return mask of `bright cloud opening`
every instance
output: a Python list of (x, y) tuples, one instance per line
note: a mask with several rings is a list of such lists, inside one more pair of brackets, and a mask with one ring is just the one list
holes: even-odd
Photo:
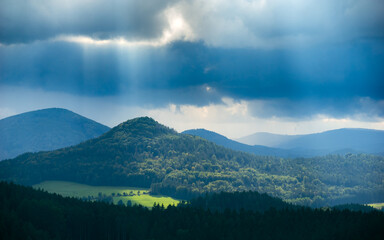
[(143, 46), (158, 47), (166, 45), (174, 41), (180, 40), (187, 41), (192, 41), (196, 39), (191, 28), (180, 13), (178, 12), (176, 8), (167, 8), (163, 14), (167, 20), (168, 23), (166, 28), (164, 29), (161, 37), (154, 39), (130, 40), (123, 37), (114, 38), (108, 39), (98, 39), (83, 35), (61, 35), (50, 40), (59, 41), (71, 42), (86, 45), (115, 45), (129, 47)]

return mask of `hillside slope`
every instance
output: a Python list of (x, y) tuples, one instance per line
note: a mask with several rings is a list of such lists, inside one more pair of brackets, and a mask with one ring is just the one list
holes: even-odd
[(208, 192), (253, 190), (279, 197), (292, 202), (315, 206), (349, 202), (380, 202), (384, 201), (382, 174), (384, 170), (384, 157), (360, 154), (340, 155), (303, 159), (285, 159), (270, 157), (257, 156), (224, 148), (199, 137), (178, 133), (158, 123), (153, 119), (145, 117), (126, 121), (99, 137), (74, 146), (49, 152), (31, 153), (22, 155), (14, 159), (0, 162), (0, 179), (31, 185), (48, 180), (70, 181), (92, 185), (107, 185), (151, 188), (151, 192), (186, 199)]
[(99, 136), (109, 130), (109, 127), (103, 125), (68, 110), (57, 108), (46, 109), (29, 112), (5, 118), (0, 120), (0, 160), (9, 158), (13, 158), (20, 154), (27, 152), (32, 152), (52, 150), (77, 144), (83, 141)]

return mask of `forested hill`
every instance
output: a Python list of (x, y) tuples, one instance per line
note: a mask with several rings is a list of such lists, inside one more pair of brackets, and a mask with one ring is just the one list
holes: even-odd
[(6, 118), (0, 120), (0, 160), (9, 158), (13, 158), (20, 154), (27, 152), (32, 152), (52, 150), (78, 144), (83, 141), (97, 137), (109, 130), (110, 128), (87, 118), (65, 109), (57, 108), (49, 108), (20, 114)]
[[(234, 212), (229, 208), (209, 211), (196, 204), (183, 204), (179, 206), (170, 206), (165, 209), (157, 205), (151, 210), (138, 206), (129, 207), (113, 205), (100, 202), (86, 202), (72, 198), (67, 198), (21, 186), (0, 182), (0, 239), (37, 239), (41, 240), (50, 239), (142, 239), (182, 239), (186, 240), (225, 239), (270, 239), (292, 239), (296, 240), (305, 239), (384, 239), (384, 231), (382, 225), (384, 218), (384, 214), (376, 210), (368, 213), (347, 211), (329, 210), (315, 210), (308, 208), (284, 208), (284, 202), (274, 200), (270, 203), (271, 198), (251, 193), (216, 195), (213, 200), (223, 204), (219, 207), (226, 206), (228, 199), (234, 199), (246, 206), (252, 206), (252, 201), (260, 202), (268, 206), (277, 206), (278, 208), (261, 211), (255, 211), (255, 207), (250, 209), (244, 208)], [(200, 198), (199, 203), (209, 203), (211, 198)], [(213, 206), (209, 204), (208, 209)]]
[(272, 157), (263, 157), (235, 151), (220, 146), (199, 137), (178, 133), (147, 117), (126, 121), (99, 137), (74, 146), (49, 152), (30, 153), (22, 155), (14, 159), (0, 162), (0, 179), (31, 185), (47, 180), (62, 180), (94, 185), (107, 185), (141, 187), (151, 188), (151, 192), (186, 199), (208, 192), (253, 190), (279, 197), (292, 202), (315, 206), (354, 202), (364, 203), (369, 202), (383, 202), (383, 187), (384, 157), (360, 154), (338, 155), (304, 159), (284, 159)]
[(153, 119), (148, 117), (143, 117), (139, 118), (136, 118), (122, 123), (112, 129), (103, 136), (91, 142), (97, 142), (97, 144), (110, 144), (133, 145), (138, 144), (138, 141), (143, 140), (143, 141), (148, 140), (164, 135), (177, 135), (176, 131), (160, 124)]

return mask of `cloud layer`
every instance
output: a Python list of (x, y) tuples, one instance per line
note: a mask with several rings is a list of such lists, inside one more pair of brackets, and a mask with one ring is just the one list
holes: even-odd
[(82, 35), (97, 39), (107, 39), (121, 37), (129, 39), (145, 39), (156, 38), (162, 34), (162, 29), (166, 26), (167, 22), (162, 13), (172, 1), (155, 1), (143, 0), (139, 1), (107, 0), (90, 0), (78, 1), (74, 0), (64, 1), (55, 1), (47, 0), (35, 1), (23, 0), (17, 1), (9, 0), (5, 0), (0, 2), (0, 41), (5, 44), (16, 43), (26, 43), (38, 40), (45, 40), (64, 35)]
[[(131, 104), (148, 104), (161, 107), (170, 103), (179, 104), (204, 105), (221, 102), (223, 97), (248, 100), (264, 100), (263, 107), (257, 106), (258, 114), (267, 117), (274, 116), (303, 117), (321, 113), (340, 117), (362, 111), (384, 117), (384, 112), (378, 109), (383, 106), (374, 104), (384, 100), (384, 67), (384, 49), (373, 49), (369, 44), (337, 45), (302, 49), (265, 51), (254, 49), (228, 49), (208, 47), (201, 43), (177, 42), (162, 48), (117, 48), (109, 46), (80, 46), (74, 43), (55, 42), (51, 43), (38, 43), (8, 47), (0, 47), (0, 75), (2, 84), (35, 87), (51, 90), (91, 96), (120, 96)], [(369, 99), (370, 103), (362, 106), (363, 99)]]
[(236, 102), (247, 101), (249, 113), (262, 118), (309, 118), (321, 114), (339, 118), (348, 117), (363, 118), (372, 121), (384, 118), (384, 5), (381, 0), (320, 0), (241, 0), (237, 1), (221, 0), (208, 0), (126, 1), (120, 0), (54, 1), (2, 0), (0, 6), (0, 86), (19, 86), (91, 97), (110, 97), (120, 104), (132, 106), (149, 106), (162, 109), (170, 104), (203, 107), (212, 104), (226, 104), (223, 99), (230, 98)]
[(176, 40), (187, 39), (201, 41), (208, 45), (226, 47), (246, 47), (271, 48), (304, 45), (326, 42), (343, 42), (363, 38), (384, 38), (384, 5), (381, 0), (325, 0), (321, 1), (313, 0), (240, 0), (236, 1), (226, 0), (194, 0), (190, 1), (176, 0), (141, 1), (129, 0), (119, 0), (53, 1), (47, 0), (35, 1), (21, 0), (17, 1), (9, 0), (2, 0), (0, 4), (0, 42), (4, 44), (19, 43), (27, 43), (32, 41), (52, 39), (64, 36), (84, 36), (99, 40), (122, 38), (129, 41), (148, 40), (159, 38), (171, 30), (173, 25), (182, 23), (188, 29), (178, 35)]
[(266, 48), (287, 47), (302, 45), (310, 45), (327, 42), (331, 43), (348, 41), (361, 38), (384, 38), (384, 4), (379, 0), (341, 0), (337, 1), (329, 0), (318, 1), (314, 0), (258, 0), (254, 1), (244, 0), (235, 1), (227, 0), (213, 0), (209, 1), (199, 0), (183, 1), (177, 4), (196, 35), (206, 43), (213, 46)]

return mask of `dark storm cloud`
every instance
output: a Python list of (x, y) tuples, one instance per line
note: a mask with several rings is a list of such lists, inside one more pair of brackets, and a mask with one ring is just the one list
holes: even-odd
[(204, 105), (210, 102), (219, 102), (222, 97), (213, 91), (207, 93), (206, 89), (204, 69), (206, 60), (198, 61), (194, 59), (194, 50), (203, 52), (205, 48), (200, 44), (181, 43), (169, 46), (165, 49), (153, 48), (144, 48), (138, 51), (136, 49), (126, 50), (117, 49), (111, 46), (97, 47), (88, 46), (82, 47), (74, 43), (58, 42), (45, 43), (38, 42), (27, 45), (16, 45), (12, 47), (0, 47), (0, 84), (7, 85), (42, 88), (46, 90), (67, 92), (72, 94), (90, 96), (106, 96), (111, 97), (120, 96), (120, 100), (126, 100), (128, 104), (144, 103), (151, 105), (162, 106), (169, 103)]
[(88, 95), (105, 95), (118, 94), (118, 84), (119, 78), (117, 66), (117, 60), (110, 49), (101, 49), (84, 54), (83, 49), (77, 45), (69, 43), (52, 43), (46, 44), (37, 43), (30, 45), (20, 45), (12, 47), (0, 47), (0, 63), (2, 67), (0, 70), (0, 80), (2, 84), (10, 84), (20, 86), (25, 86), (36, 87), (51, 90), (55, 90), (78, 94), (81, 93)]
[(42, 0), (38, 1), (22, 0), (2, 0), (0, 3), (0, 43), (6, 44), (17, 43), (26, 43), (38, 40), (44, 40), (63, 35), (84, 35), (99, 39), (106, 39), (118, 37), (123, 37), (127, 39), (148, 39), (160, 36), (166, 21), (161, 13), (168, 5), (172, 0), (168, 1), (164, 0), (152, 1), (148, 0), (134, 1), (115, 0), (111, 1), (107, 0), (98, 0), (78, 1), (74, 0), (64, 1), (60, 1)]
[[(201, 44), (175, 43), (170, 47), (169, 52), (175, 56), (179, 56), (181, 72), (178, 78), (171, 79), (171, 86), (182, 84), (186, 85), (206, 83), (224, 95), (241, 99), (263, 99), (278, 98), (297, 99), (318, 98), (347, 99), (353, 97), (368, 97), (378, 100), (384, 99), (384, 70), (383, 66), (384, 58), (384, 48), (375, 48), (371, 44), (359, 43), (348, 45), (319, 46), (311, 48), (288, 50), (273, 50), (268, 51), (247, 49), (234, 49), (208, 48)], [(203, 71), (207, 68), (211, 68), (209, 72)], [(181, 74), (187, 72), (186, 76)], [(195, 78), (188, 75), (195, 75)]]
[(318, 114), (327, 114), (339, 117), (361, 114), (384, 117), (383, 105), (384, 95), (384, 49), (380, 41), (366, 42), (344, 45), (321, 46), (291, 50), (278, 50), (230, 49), (207, 47), (202, 43), (176, 42), (161, 48), (116, 48), (109, 46), (88, 46), (82, 47), (76, 44), (59, 42), (47, 43), (37, 42), (33, 44), (8, 47), (4, 46), (0, 47), (0, 83), (4, 85), (16, 85), (42, 88), (48, 90), (62, 91), (78, 95), (97, 96), (117, 96), (128, 104), (148, 104), (156, 106), (163, 106), (168, 103), (181, 104), (202, 105), (221, 102), (221, 97), (230, 97), (236, 100), (249, 100), (252, 114), (264, 117), (278, 116), (289, 117), (307, 117)]

